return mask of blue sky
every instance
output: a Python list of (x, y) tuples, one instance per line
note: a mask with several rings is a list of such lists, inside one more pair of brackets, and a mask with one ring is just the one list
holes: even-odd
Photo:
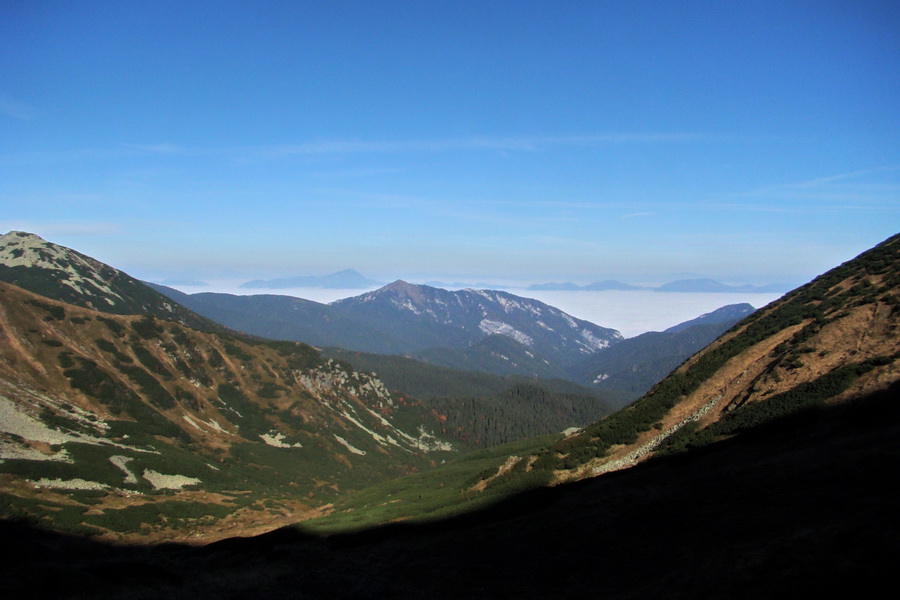
[(898, 232), (900, 218), (900, 2), (832, 2), (489, 2), (137, 2), (5, 0), (0, 5), (0, 228), (32, 231), (147, 279), (247, 277), (323, 274), (351, 267), (373, 278), (476, 280), (661, 282), (687, 275), (711, 277), (730, 283), (802, 282)]

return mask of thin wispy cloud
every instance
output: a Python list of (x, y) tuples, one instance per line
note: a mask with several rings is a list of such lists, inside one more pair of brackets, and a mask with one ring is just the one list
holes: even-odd
[[(251, 145), (224, 147), (182, 145), (170, 142), (124, 142), (116, 148), (77, 148), (47, 152), (10, 153), (0, 156), (0, 164), (6, 165), (93, 160), (112, 160), (137, 153), (160, 157), (175, 156), (231, 160), (238, 164), (300, 156), (404, 154), (489, 151), (502, 152), (535, 152), (556, 147), (585, 147), (627, 144), (669, 144), (690, 143), (714, 140), (716, 136), (691, 132), (657, 133), (624, 132), (604, 134), (564, 136), (545, 135), (533, 136), (479, 136), (424, 140), (327, 140), (275, 145)], [(0, 114), (27, 120), (35, 111), (24, 104), (4, 101), (4, 97), (0, 94)], [(365, 175), (377, 173), (359, 173)]]
[(406, 153), (489, 150), (504, 151), (536, 151), (553, 146), (589, 146), (632, 143), (681, 143), (701, 141), (711, 139), (710, 135), (697, 133), (625, 133), (566, 136), (480, 136), (426, 140), (367, 141), (363, 140), (329, 140), (284, 145), (257, 147), (259, 155), (272, 157), (294, 155), (381, 153)]
[(187, 148), (175, 144), (169, 143), (141, 144), (127, 143), (123, 145), (128, 148), (145, 152), (156, 154), (185, 154), (189, 152)]
[(900, 181), (886, 183), (882, 181), (872, 181), (873, 177), (900, 173), (900, 166), (893, 165), (853, 171), (796, 182), (780, 184), (760, 188), (739, 195), (746, 197), (788, 197), (800, 199), (813, 199), (843, 201), (852, 200), (890, 199), (896, 201), (900, 192)]
[(404, 172), (406, 169), (394, 168), (358, 168), (354, 169), (345, 169), (310, 173), (311, 176), (326, 178), (353, 178), (374, 177), (382, 175), (390, 175)]
[(791, 184), (786, 184), (787, 187), (806, 188), (817, 187), (830, 184), (839, 181), (849, 180), (880, 173), (900, 172), (900, 165), (885, 166), (848, 172), (814, 179), (802, 182)]
[(5, 94), (0, 93), (0, 115), (13, 119), (25, 121), (32, 119), (38, 112), (36, 108), (26, 103), (18, 101)]

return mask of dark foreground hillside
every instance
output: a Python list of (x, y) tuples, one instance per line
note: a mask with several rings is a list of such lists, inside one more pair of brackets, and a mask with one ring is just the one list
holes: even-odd
[(516, 497), (483, 511), (426, 525), (399, 524), (368, 531), (321, 538), (291, 528), (249, 539), (231, 539), (205, 546), (120, 547), (38, 531), (17, 523), (4, 523), (0, 594), (5, 598), (484, 598), (701, 598), (832, 597), (844, 589), (857, 597), (893, 580), (896, 560), (900, 553), (900, 469), (900, 386), (843, 406), (813, 409), (686, 454), (650, 461), (628, 470)]

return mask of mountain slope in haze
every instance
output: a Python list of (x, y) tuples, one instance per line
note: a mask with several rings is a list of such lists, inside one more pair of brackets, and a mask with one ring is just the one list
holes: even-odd
[(397, 352), (402, 351), (402, 342), (387, 339), (373, 328), (357, 319), (336, 313), (329, 305), (304, 299), (281, 295), (251, 295), (247, 296), (208, 292), (189, 294), (157, 284), (147, 283), (150, 287), (195, 312), (235, 330), (271, 339), (299, 341), (316, 346), (331, 346), (378, 345)]
[(174, 303), (167, 297), (149, 288), (139, 281), (120, 271), (74, 250), (48, 242), (31, 233), (13, 231), (0, 236), (0, 280), (61, 301), (113, 314), (149, 314), (161, 318), (175, 320), (195, 328), (222, 331), (221, 327)]
[(647, 332), (600, 351), (574, 365), (569, 372), (571, 379), (604, 390), (616, 390), (629, 393), (628, 401), (635, 399), (643, 394), (685, 360), (700, 350), (755, 310), (750, 304), (738, 304), (726, 306), (686, 322), (673, 326), (662, 332)]
[(742, 303), (738, 304), (728, 305), (707, 313), (703, 314), (696, 318), (678, 324), (668, 328), (664, 331), (670, 333), (679, 332), (692, 327), (700, 325), (715, 325), (723, 323), (729, 323), (733, 324), (753, 313), (756, 309), (751, 305), (747, 303)]
[(724, 284), (710, 279), (691, 279), (674, 281), (655, 288), (655, 291), (664, 292), (709, 293), (768, 293), (781, 291), (780, 286), (775, 285), (759, 286), (755, 286), (747, 284), (737, 286)]
[[(470, 290), (451, 291), (399, 281), (374, 291), (326, 305), (269, 296), (240, 297), (223, 294), (185, 294), (159, 286), (155, 288), (201, 314), (234, 329), (257, 335), (305, 342), (323, 346), (335, 346), (361, 352), (409, 355), (456, 368), (474, 368), (503, 375), (512, 374), (558, 377), (572, 362), (622, 340), (620, 332), (577, 319), (541, 302), (498, 291)], [(504, 343), (497, 335), (516, 343)]]
[(366, 321), (390, 337), (404, 339), (410, 352), (436, 347), (462, 348), (493, 334), (505, 336), (536, 350), (545, 357), (565, 363), (622, 340), (622, 336), (617, 331), (574, 318), (541, 302), (494, 290), (461, 290), (456, 292), (398, 281), (378, 290), (331, 303), (339, 312)]

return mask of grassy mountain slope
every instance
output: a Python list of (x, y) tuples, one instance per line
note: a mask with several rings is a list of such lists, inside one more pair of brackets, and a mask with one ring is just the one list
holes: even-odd
[(4, 283), (0, 285), (0, 446), (3, 513), (29, 515), (61, 528), (156, 536), (182, 535), (254, 525), (269, 526), (290, 514), (302, 514), (330, 501), (347, 490), (423, 468), (447, 455), (449, 447), (424, 431), (428, 416), (414, 406), (401, 406), (378, 379), (321, 356), (311, 347), (291, 342), (270, 342), (196, 330), (149, 316), (111, 315), (58, 302)]
[(809, 406), (843, 401), (885, 388), (900, 379), (900, 247), (900, 236), (895, 236), (871, 250), (821, 276), (751, 316), (689, 360), (637, 402), (540, 454), (533, 467), (552, 470), (556, 479), (580, 478), (626, 467), (640, 461), (661, 448), (670, 450), (706, 444), (780, 415), (793, 413)]

